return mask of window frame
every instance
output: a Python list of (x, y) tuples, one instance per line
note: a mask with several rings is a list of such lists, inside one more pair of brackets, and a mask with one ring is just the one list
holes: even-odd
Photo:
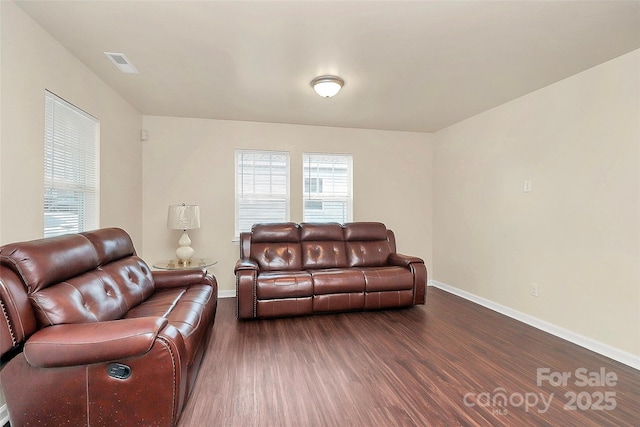
[[(285, 222), (290, 221), (290, 153), (286, 151), (246, 149), (235, 149), (235, 156), (235, 236), (239, 239), (240, 232), (251, 231), (241, 226), (241, 222), (247, 222), (241, 216), (241, 209), (242, 199), (251, 200), (268, 203), (269, 200), (284, 202), (284, 217), (280, 218), (273, 216), (267, 219), (261, 220), (254, 218), (253, 223), (260, 222)], [(274, 156), (284, 156), (285, 170), (284, 175), (275, 175), (270, 171), (269, 175), (271, 182), (275, 176), (284, 177), (285, 192), (267, 193), (257, 192), (246, 194), (244, 192), (245, 185), (244, 180), (245, 174), (238, 169), (245, 163), (241, 163), (241, 156), (246, 154), (257, 156), (262, 155), (264, 156), (269, 155), (271, 160)], [(255, 169), (253, 173), (254, 181), (254, 189), (257, 184), (255, 181), (256, 172)], [(274, 185), (272, 181), (270, 185)]]
[[(304, 222), (337, 222), (344, 223), (353, 221), (353, 155), (350, 153), (333, 153), (309, 152), (303, 154), (302, 162), (303, 166), (302, 175), (303, 175), (302, 214)], [(341, 164), (346, 164), (346, 177), (344, 177), (346, 185), (346, 195), (341, 195), (331, 192), (330, 188), (334, 187), (335, 183), (330, 182), (335, 174), (328, 176), (312, 175), (310, 166), (315, 157), (318, 158), (323, 157), (343, 158), (347, 161)], [(343, 202), (347, 213), (339, 221), (336, 217), (318, 218), (317, 213), (312, 217), (307, 211), (307, 201), (321, 201), (323, 205), (322, 211), (327, 203)], [(316, 192), (310, 191), (315, 187)], [(316, 185), (312, 185), (315, 179)], [(317, 211), (317, 209), (311, 209), (310, 210)]]
[(49, 91), (45, 90), (45, 104), (43, 180), (44, 187), (43, 202), (43, 236), (48, 237), (91, 230), (99, 227), (100, 219), (100, 125), (99, 119)]

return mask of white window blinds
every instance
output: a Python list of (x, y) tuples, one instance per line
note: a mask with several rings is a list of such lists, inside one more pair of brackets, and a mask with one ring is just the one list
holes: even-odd
[(352, 221), (352, 156), (347, 154), (304, 154), (303, 158), (304, 194), (304, 222), (334, 222), (343, 223)]
[(246, 150), (236, 150), (236, 237), (241, 232), (250, 231), (253, 224), (269, 222), (283, 222), (289, 220), (289, 153), (281, 152)]
[(44, 236), (48, 237), (68, 233), (75, 233), (98, 228), (98, 213), (99, 153), (98, 146), (99, 124), (98, 120), (46, 90), (45, 95), (44, 187)]

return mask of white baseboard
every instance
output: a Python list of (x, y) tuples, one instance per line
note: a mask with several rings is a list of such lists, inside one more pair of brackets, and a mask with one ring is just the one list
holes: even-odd
[(219, 290), (218, 293), (218, 298), (232, 298), (236, 296), (236, 291), (234, 290)]
[(478, 304), (519, 321), (585, 348), (629, 366), (636, 369), (640, 369), (640, 356), (630, 353), (576, 333), (540, 319), (518, 311), (465, 291), (435, 280), (429, 280), (429, 286), (433, 286)]
[(8, 411), (7, 406), (8, 405), (4, 404), (0, 407), (0, 426), (3, 426), (9, 422), (9, 415)]

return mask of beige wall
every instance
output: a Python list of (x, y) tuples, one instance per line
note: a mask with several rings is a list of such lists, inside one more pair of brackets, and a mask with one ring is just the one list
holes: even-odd
[[(43, 152), (44, 130), (44, 90), (48, 89), (100, 119), (101, 168), (101, 226), (117, 225), (128, 230), (136, 242), (141, 242), (142, 222), (141, 148), (139, 138), (139, 131), (142, 119), (141, 115), (98, 78), (11, 2), (0, 1), (0, 95), (0, 244), (43, 237)], [(4, 398), (0, 391), (0, 409), (4, 404)]]
[[(640, 51), (636, 51), (442, 130), (434, 135), (434, 263), (436, 280), (635, 355), (640, 355), (640, 122)], [(539, 298), (529, 295), (530, 283), (539, 284)], [(524, 180), (532, 180), (532, 192), (523, 193)]]
[(91, 72), (12, 2), (1, 1), (1, 81), (0, 182), (0, 244), (43, 237), (43, 152), (44, 130), (44, 93), (47, 89), (100, 119), (101, 173), (100, 226), (116, 225), (126, 229), (139, 245), (141, 241), (142, 221), (141, 143), (139, 138), (142, 116), (101, 80)]
[[(301, 221), (302, 152), (346, 152), (354, 154), (355, 220), (381, 220), (396, 232), (399, 252), (420, 256), (427, 261), (430, 277), (625, 351), (640, 355), (640, 205), (639, 52), (634, 52), (465, 121), (433, 135), (382, 131), (159, 117), (143, 117), (69, 53), (11, 2), (1, 1), (0, 60), (0, 244), (42, 236), (42, 152), (45, 88), (99, 117), (101, 124), (101, 226), (118, 225), (130, 232), (141, 255), (150, 262), (172, 256), (179, 233), (165, 228), (167, 205), (182, 202), (199, 203), (202, 209), (202, 228), (191, 233), (196, 251), (220, 260), (212, 269), (224, 291), (234, 290), (233, 266), (239, 250), (234, 243), (234, 148), (288, 150), (291, 154), (291, 221)], [(149, 141), (142, 143), (138, 140), (140, 125), (149, 131)], [(532, 281), (541, 287), (538, 299), (528, 295)], [(522, 190), (524, 180), (532, 180), (533, 192), (524, 194)]]
[(234, 242), (234, 149), (239, 148), (289, 151), (290, 155), (291, 221), (302, 221), (302, 153), (308, 152), (352, 153), (354, 169), (354, 221), (382, 221), (396, 233), (399, 251), (424, 258), (431, 265), (431, 184), (432, 169), (430, 135), (414, 133), (229, 121), (144, 116), (143, 126), (148, 132), (149, 140), (143, 144), (143, 256), (150, 262), (173, 257), (180, 231), (166, 229), (167, 205), (181, 202), (198, 204), (201, 208), (201, 229), (189, 231), (196, 254), (213, 257), (220, 262), (210, 270), (217, 276), (221, 290), (235, 291), (233, 267), (238, 257), (238, 246)]

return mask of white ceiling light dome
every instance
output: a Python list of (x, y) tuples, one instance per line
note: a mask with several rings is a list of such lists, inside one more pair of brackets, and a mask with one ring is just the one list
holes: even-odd
[(315, 78), (311, 81), (311, 85), (314, 89), (317, 94), (323, 97), (332, 97), (336, 95), (340, 90), (344, 84), (344, 80), (338, 76), (328, 75), (324, 75)]

